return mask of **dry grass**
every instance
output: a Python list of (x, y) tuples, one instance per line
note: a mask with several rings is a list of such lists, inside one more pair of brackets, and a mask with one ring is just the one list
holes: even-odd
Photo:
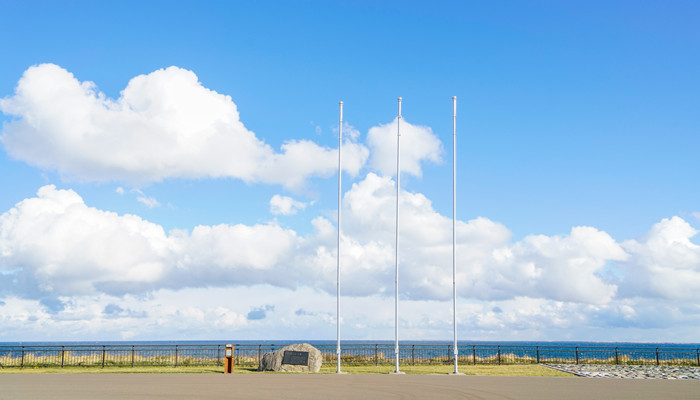
[(223, 367), (209, 366), (192, 366), (176, 367), (148, 366), (138, 366), (134, 367), (107, 367), (103, 368), (97, 367), (67, 367), (63, 368), (57, 367), (42, 367), (20, 368), (4, 368), (0, 369), (0, 374), (90, 374), (113, 373), (125, 374), (160, 373), (223, 373)]
[[(88, 374), (111, 373), (127, 374), (134, 373), (215, 373), (219, 374), (223, 373), (223, 367), (202, 366), (164, 367), (157, 366), (147, 367), (107, 367), (103, 368), (95, 367), (68, 367), (64, 368), (48, 367), (16, 368), (0, 368), (0, 374)], [(460, 367), (460, 372), (470, 375), (509, 376), (572, 376), (572, 375), (538, 365), (467, 365)], [(421, 366), (401, 366), (401, 371), (407, 374), (425, 375), (432, 374), (446, 374), (453, 371), (453, 365), (425, 365)], [(385, 365), (378, 366), (343, 366), (342, 371), (351, 374), (387, 374), (393, 371), (393, 366)], [(237, 366), (234, 372), (238, 374), (245, 373), (269, 374), (273, 372), (257, 372), (257, 368)], [(333, 374), (337, 371), (335, 366), (325, 366), (321, 368), (320, 374)]]

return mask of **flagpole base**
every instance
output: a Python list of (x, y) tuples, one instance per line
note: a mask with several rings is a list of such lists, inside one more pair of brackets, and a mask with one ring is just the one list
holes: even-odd
[(458, 372), (451, 372), (446, 375), (455, 376), (466, 376), (466, 374)]
[(393, 372), (389, 372), (389, 374), (394, 375), (404, 375), (405, 373), (406, 372), (396, 371), (391, 371)]

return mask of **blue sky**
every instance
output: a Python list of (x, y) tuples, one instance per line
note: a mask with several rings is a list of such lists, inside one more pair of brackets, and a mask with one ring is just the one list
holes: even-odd
[[(390, 142), (398, 95), (403, 97), (403, 117), (412, 127), (405, 146), (416, 168), (401, 175), (407, 201), (404, 301), (408, 316), (401, 323), (408, 338), (449, 339), (450, 308), (440, 286), (452, 265), (445, 239), (451, 216), (451, 96), (458, 96), (458, 217), (461, 222), (460, 338), (693, 341), (700, 321), (696, 290), (700, 285), (698, 178), (700, 37), (694, 16), (700, 11), (695, 2), (389, 2), (275, 1), (262, 4), (247, 2), (36, 2), (0, 2), (0, 37), (4, 37), (0, 67), (0, 139), (0, 274), (0, 339), (119, 339), (254, 338), (264, 329), (269, 338), (284, 338), (290, 331), (300, 338), (334, 338), (334, 242), (337, 184), (333, 152), (337, 155), (338, 101), (342, 100), (356, 168), (343, 176), (347, 216), (347, 338), (390, 338), (392, 330), (392, 255), (390, 193), (394, 174), (381, 166), (393, 156), (382, 143)], [(219, 317), (229, 321), (204, 335), (196, 327)], [(245, 298), (238, 304), (219, 304), (219, 294)], [(46, 326), (54, 328), (53, 338), (43, 338)], [(368, 309), (384, 310), (368, 317)]]

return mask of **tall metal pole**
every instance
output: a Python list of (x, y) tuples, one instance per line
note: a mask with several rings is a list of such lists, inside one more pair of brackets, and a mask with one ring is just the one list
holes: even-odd
[(342, 147), (343, 112), (343, 102), (339, 101), (339, 136), (338, 159), (338, 220), (337, 253), (337, 347), (336, 351), (337, 357), (337, 373), (341, 373), (341, 356), (340, 333), (340, 272), (341, 228), (341, 199), (342, 177), (342, 165), (341, 161)]
[(453, 310), (454, 351), (454, 374), (459, 374), (458, 369), (458, 350), (457, 343), (456, 294), (456, 111), (457, 107), (456, 104), (457, 100), (456, 96), (452, 96), (453, 104), (453, 219), (452, 223), (453, 233)]
[(399, 353), (398, 330), (398, 311), (399, 281), (399, 216), (400, 194), (400, 136), (401, 108), (402, 97), (398, 97), (397, 137), (397, 183), (396, 187), (397, 191), (396, 196), (396, 251), (395, 258), (396, 262), (395, 277), (395, 369), (394, 373), (399, 373)]

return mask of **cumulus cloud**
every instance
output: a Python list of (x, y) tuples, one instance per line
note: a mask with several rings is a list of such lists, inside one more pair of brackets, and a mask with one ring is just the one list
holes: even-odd
[[(46, 310), (61, 314), (70, 308), (64, 296), (141, 295), (165, 289), (268, 286), (296, 290), (307, 286), (331, 294), (335, 292), (336, 228), (328, 218), (317, 217), (312, 221), (313, 231), (305, 235), (273, 224), (197, 226), (191, 230), (173, 230), (166, 233), (162, 227), (133, 215), (121, 215), (87, 206), (77, 193), (48, 186), (40, 188), (36, 197), (23, 200), (0, 217), (0, 298), (15, 296), (39, 300)], [(690, 241), (698, 232), (680, 218), (676, 217), (657, 223), (644, 238), (618, 243), (606, 233), (591, 227), (575, 227), (564, 236), (531, 235), (513, 243), (509, 229), (484, 217), (457, 223), (458, 293), (464, 299), (492, 302), (528, 299), (595, 306), (600, 320), (623, 314), (632, 323), (641, 323), (630, 308), (609, 308), (626, 298), (655, 298), (697, 300), (700, 277), (700, 247)], [(395, 182), (390, 178), (369, 173), (363, 181), (355, 183), (343, 198), (344, 224), (341, 248), (341, 274), (344, 297), (393, 296)], [(419, 301), (444, 301), (451, 297), (451, 219), (439, 214), (425, 195), (403, 191), (400, 267), (400, 291), (403, 299)], [(492, 307), (487, 310), (497, 319), (505, 318), (508, 310), (497, 304), (501, 312)], [(621, 277), (612, 276), (606, 272), (612, 266), (621, 270)]]
[[(31, 335), (28, 326), (35, 326), (34, 335), (51, 329), (88, 338), (99, 332), (115, 332), (127, 339), (137, 334), (155, 336), (164, 329), (197, 338), (196, 326), (211, 326), (212, 332), (255, 333), (249, 325), (266, 326), (281, 336), (292, 329), (301, 337), (321, 337), (334, 322), (336, 227), (324, 216), (313, 219), (313, 232), (303, 236), (275, 224), (198, 226), (193, 229), (165, 232), (162, 227), (133, 215), (120, 215), (88, 206), (77, 193), (45, 185), (34, 198), (24, 199), (0, 217), (0, 334)], [(699, 291), (700, 249), (693, 241), (698, 232), (680, 217), (674, 217), (657, 222), (643, 237), (618, 243), (607, 234), (592, 227), (574, 227), (566, 235), (531, 235), (514, 242), (507, 227), (483, 217), (458, 223), (458, 282), (460, 331), (481, 339), (497, 333), (503, 338), (562, 337), (573, 329), (599, 339), (601, 330), (619, 331), (621, 340), (649, 340), (649, 336), (628, 336), (637, 330), (677, 327), (667, 340), (687, 338), (700, 321)], [(394, 217), (395, 183), (388, 177), (371, 174), (356, 184), (343, 197), (344, 217), (341, 271), (345, 331), (358, 338), (390, 336), (393, 331)], [(435, 338), (450, 330), (450, 307), (445, 306), (451, 295), (451, 220), (435, 211), (429, 199), (422, 194), (403, 191), (402, 200), (400, 287), (403, 329), (414, 338)], [(240, 300), (223, 307), (220, 299), (233, 296)], [(619, 268), (619, 276), (611, 278), (606, 269)]]
[(625, 285), (623, 289), (623, 294), (628, 297), (640, 296), (647, 297), (659, 297), (669, 299), (698, 299), (700, 291), (700, 246), (690, 241), (699, 233), (690, 224), (678, 216), (669, 219), (665, 219), (654, 225), (646, 235), (638, 239), (628, 240), (622, 243), (623, 248), (631, 255), (629, 262), (620, 264), (625, 276)]
[[(130, 296), (114, 297), (106, 295), (73, 296), (61, 312), (51, 313), (36, 300), (28, 300), (10, 296), (0, 302), (0, 335), (7, 340), (93, 340), (97, 337), (107, 340), (167, 340), (177, 337), (205, 340), (232, 336), (258, 340), (267, 340), (294, 337), (316, 340), (324, 340), (335, 335), (335, 298), (333, 294), (306, 287), (291, 290), (263, 285), (238, 288), (191, 288), (174, 291), (165, 289), (156, 291), (147, 296)], [(700, 316), (700, 306), (687, 302), (677, 303), (656, 299), (629, 299), (606, 305), (593, 305), (520, 297), (507, 300), (477, 302), (461, 300), (458, 304), (457, 324), (460, 336), (481, 340), (493, 340), (494, 334), (503, 340), (547, 340), (569, 338), (576, 340), (651, 341), (691, 342), (695, 339)], [(372, 295), (364, 297), (342, 297), (343, 338), (369, 340), (394, 338), (393, 297)], [(451, 302), (401, 299), (399, 325), (405, 340), (449, 340), (452, 330)], [(266, 313), (266, 318), (252, 321), (247, 318), (249, 311), (259, 308), (261, 304), (274, 306), (274, 313)], [(233, 294), (237, 301), (221, 300), (231, 299)]]
[(325, 218), (314, 221), (315, 231), (308, 237), (300, 237), (293, 231), (274, 224), (197, 226), (190, 231), (176, 230), (166, 233), (162, 227), (132, 215), (120, 215), (87, 206), (79, 195), (71, 190), (60, 190), (49, 184), (39, 189), (36, 197), (24, 200), (0, 217), (0, 272), (6, 279), (0, 280), (0, 294), (14, 294), (29, 298), (105, 294), (147, 293), (160, 288), (180, 289), (186, 287), (232, 286), (264, 284), (293, 288), (326, 280), (326, 267), (319, 260), (327, 251), (322, 243), (329, 240), (333, 228)]
[(270, 200), (270, 213), (277, 215), (292, 215), (296, 214), (300, 210), (305, 209), (307, 205), (306, 203), (295, 200), (291, 197), (278, 195), (274, 195)]
[[(425, 126), (413, 125), (402, 119), (401, 126), (401, 171), (416, 176), (422, 176), (421, 162), (426, 161), (440, 163), (443, 150), (442, 143), (429, 127)], [(397, 119), (394, 119), (390, 124), (383, 124), (370, 128), (367, 135), (367, 143), (371, 150), (370, 167), (386, 176), (393, 176), (396, 172), (397, 128)]]
[[(568, 236), (529, 236), (516, 243), (510, 243), (510, 231), (502, 225), (484, 218), (478, 218), (467, 222), (458, 221), (457, 228), (459, 263), (458, 269), (459, 291), (462, 296), (483, 299), (505, 299), (521, 296), (567, 301), (599, 304), (610, 302), (617, 290), (615, 283), (605, 281), (600, 274), (609, 260), (624, 260), (627, 256), (620, 246), (607, 234), (590, 227), (574, 227)], [(365, 180), (354, 185), (344, 198), (346, 243), (348, 272), (353, 278), (357, 293), (389, 291), (394, 264), (393, 253), (395, 184), (390, 178), (369, 174)], [(401, 199), (401, 275), (405, 293), (412, 298), (427, 299), (446, 299), (450, 296), (451, 274), (451, 220), (435, 211), (429, 199), (422, 194), (403, 191)]]
[[(54, 64), (41, 64), (27, 69), (18, 83), (14, 95), (0, 100), (0, 111), (15, 118), (5, 124), (0, 139), (11, 156), (38, 167), (55, 170), (67, 177), (81, 180), (100, 181), (116, 180), (136, 184), (172, 178), (232, 177), (246, 181), (280, 184), (292, 189), (303, 186), (309, 177), (333, 175), (337, 167), (337, 149), (327, 148), (305, 140), (285, 141), (279, 153), (245, 127), (231, 98), (204, 87), (192, 71), (171, 67), (132, 78), (117, 99), (108, 98), (91, 82), (80, 82), (73, 74)], [(351, 139), (344, 146), (345, 170), (355, 176), (368, 157), (369, 150)]]

